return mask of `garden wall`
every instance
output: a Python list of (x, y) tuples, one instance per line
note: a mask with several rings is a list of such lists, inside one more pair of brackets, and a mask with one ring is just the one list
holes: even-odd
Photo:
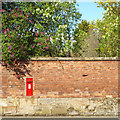
[[(118, 113), (118, 62), (119, 62), (117, 58), (32, 58), (28, 65), (25, 64), (21, 69), (7, 70), (6, 67), (2, 66), (2, 90), (1, 103), (3, 107), (1, 111), (3, 115), (117, 115)], [(26, 96), (25, 81), (26, 77), (33, 77), (34, 81), (34, 85), (33, 96)]]

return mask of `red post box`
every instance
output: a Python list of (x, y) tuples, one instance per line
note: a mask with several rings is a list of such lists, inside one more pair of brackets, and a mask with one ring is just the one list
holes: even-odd
[(26, 96), (33, 96), (33, 78), (26, 78)]

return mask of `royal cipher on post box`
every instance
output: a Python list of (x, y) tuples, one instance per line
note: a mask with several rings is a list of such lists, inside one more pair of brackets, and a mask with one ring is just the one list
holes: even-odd
[(26, 78), (26, 96), (33, 96), (33, 78)]

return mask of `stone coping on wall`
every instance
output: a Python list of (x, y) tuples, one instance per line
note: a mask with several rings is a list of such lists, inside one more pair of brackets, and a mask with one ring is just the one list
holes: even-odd
[(117, 57), (35, 57), (30, 59), (32, 60), (30, 61), (37, 61), (35, 60), (40, 61), (58, 61), (56, 60), (61, 61), (119, 61), (120, 59)]

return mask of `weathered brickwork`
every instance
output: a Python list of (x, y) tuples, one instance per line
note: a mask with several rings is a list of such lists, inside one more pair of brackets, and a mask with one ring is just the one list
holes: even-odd
[(11, 71), (7, 70), (3, 65), (2, 70), (2, 98), (6, 98), (9, 96), (17, 98), (24, 98), (25, 96), (25, 77), (34, 77), (34, 86), (33, 97), (36, 98), (70, 98), (99, 97), (105, 97), (107, 96), (118, 97), (118, 62), (120, 61), (114, 60), (98, 60), (100, 59), (94, 60), (83, 60), (73, 59), (75, 60), (70, 59), (64, 60), (65, 59), (59, 60), (42, 59), (40, 60), (36, 60), (30, 61), (30, 64), (25, 69), (30, 70), (29, 74), (25, 73), (24, 79), (18, 79), (16, 76), (14, 71)]
[[(0, 97), (0, 114), (4, 116), (14, 115), (15, 116), (19, 115), (24, 116), (24, 115), (33, 116), (55, 116), (59, 115), (70, 116), (118, 116), (120, 108), (119, 104), (120, 100), (120, 95), (118, 91), (119, 82), (118, 79), (119, 78), (118, 63), (119, 61), (115, 58), (75, 58), (38, 58), (37, 61), (34, 57), (31, 62), (29, 60), (29, 64), (21, 65), (21, 67), (10, 71), (10, 70), (3, 66), (1, 66), (0, 76), (3, 80), (0, 80), (0, 84), (2, 89), (2, 93)], [(33, 96), (25, 96), (25, 81), (26, 77), (34, 77), (34, 85)]]

